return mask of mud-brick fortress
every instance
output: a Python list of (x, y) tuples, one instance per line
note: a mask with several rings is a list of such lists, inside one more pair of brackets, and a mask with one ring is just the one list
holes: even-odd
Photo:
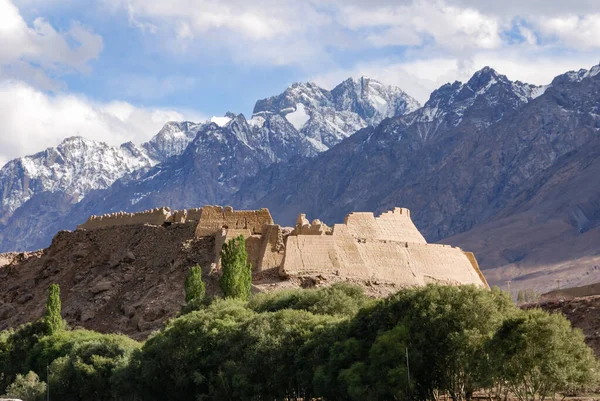
[(282, 278), (321, 276), (335, 276), (348, 279), (386, 283), (402, 286), (418, 286), (434, 283), (454, 285), (471, 284), (487, 287), (487, 283), (480, 270), (473, 254), (451, 246), (427, 243), (412, 221), (408, 209), (398, 208), (376, 216), (372, 213), (351, 213), (346, 216), (344, 223), (330, 227), (318, 220), (309, 222), (304, 214), (299, 215), (295, 227), (282, 227), (274, 222), (268, 209), (252, 211), (235, 211), (230, 207), (206, 206), (202, 208), (170, 212), (170, 208), (161, 208), (139, 213), (118, 213), (101, 216), (93, 216), (77, 229), (91, 230), (123, 225), (146, 224), (151, 225), (196, 224), (195, 237), (214, 236), (214, 268), (220, 266), (219, 253), (224, 243), (230, 239), (242, 235), (246, 238), (248, 256), (255, 272), (277, 271)]

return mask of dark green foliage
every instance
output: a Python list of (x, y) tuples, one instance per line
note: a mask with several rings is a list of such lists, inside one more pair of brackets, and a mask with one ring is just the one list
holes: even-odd
[(159, 333), (149, 339), (142, 348), (142, 352), (134, 356), (133, 367), (140, 384), (140, 392), (144, 399), (157, 399), (168, 400), (176, 397), (181, 400), (195, 400), (197, 396), (206, 395), (221, 381), (221, 377), (230, 348), (235, 347), (234, 338), (239, 338), (240, 326), (255, 314), (247, 308), (244, 302), (232, 299), (222, 300), (217, 299), (207, 308), (187, 314), (172, 321)]
[(361, 287), (356, 286), (345, 283), (338, 283), (329, 287), (305, 290), (290, 290), (258, 294), (249, 300), (249, 307), (255, 311), (260, 313), (265, 312), (273, 312), (285, 309), (304, 310), (317, 314), (326, 315), (353, 316), (364, 306), (371, 302)]
[(205, 284), (202, 279), (202, 271), (200, 266), (196, 265), (191, 268), (186, 279), (185, 286), (185, 297), (186, 303), (196, 302), (204, 300), (205, 295)]
[[(50, 366), (50, 386), (55, 399), (69, 400), (94, 401), (108, 400), (114, 398), (121, 399), (123, 389), (115, 379), (116, 373), (128, 364), (131, 354), (140, 347), (139, 343), (127, 337), (119, 335), (103, 335), (96, 332), (95, 336), (74, 336), (68, 353), (53, 360)], [(57, 345), (63, 343), (63, 339), (56, 341)]]
[[(3, 381), (32, 370), (41, 375), (49, 362), (51, 367), (50, 385), (56, 399), (101, 401), (106, 400), (215, 400), (266, 401), (298, 399), (332, 401), (432, 400), (444, 393), (456, 401), (469, 399), (475, 390), (485, 390), (492, 397), (505, 395), (508, 388), (524, 401), (540, 401), (558, 391), (574, 391), (596, 383), (597, 365), (580, 332), (573, 331), (564, 317), (539, 311), (523, 312), (512, 303), (508, 295), (498, 290), (488, 291), (471, 286), (455, 287), (434, 286), (405, 290), (385, 300), (369, 301), (360, 289), (344, 283), (327, 288), (290, 291), (254, 296), (248, 302), (233, 298), (204, 301), (203, 307), (172, 320), (140, 348), (138, 343), (121, 336), (100, 334), (87, 331), (60, 331), (48, 337), (45, 323), (25, 326), (14, 332), (0, 333), (0, 372), (6, 372)], [(411, 373), (409, 382), (406, 365), (407, 349)]]
[(247, 300), (251, 294), (252, 270), (250, 263), (247, 261), (246, 242), (244, 237), (240, 235), (224, 244), (220, 254), (222, 267), (222, 276), (220, 282), (221, 289), (225, 298), (238, 298), (243, 300)]
[[(370, 308), (363, 309), (349, 325), (344, 339), (331, 345), (329, 355), (320, 355), (327, 362), (319, 367), (315, 383), (321, 390), (332, 392), (327, 396), (337, 400), (335, 394), (358, 400), (366, 396), (365, 390), (374, 389), (367, 397), (371, 399), (387, 399), (400, 391), (402, 381), (395, 384), (389, 377), (402, 377), (404, 360), (399, 360), (396, 366), (385, 365), (384, 355), (404, 355), (407, 346), (409, 352), (414, 396), (420, 399), (432, 399), (435, 391), (447, 392), (455, 399), (463, 399), (476, 389), (487, 384), (486, 378), (481, 375), (485, 368), (486, 356), (482, 350), (506, 317), (519, 312), (506, 295), (498, 291), (485, 291), (472, 286), (455, 287), (429, 286), (422, 288), (405, 290)], [(396, 338), (396, 342), (388, 341), (389, 337)], [(356, 393), (361, 387), (364, 393)]]
[(116, 335), (107, 335), (85, 330), (68, 331), (62, 330), (48, 337), (46, 321), (39, 321), (24, 326), (13, 332), (3, 333), (0, 337), (0, 372), (3, 372), (2, 384), (4, 388), (20, 374), (24, 374), (30, 370), (34, 372), (40, 377), (46, 378), (46, 366), (50, 365), (51, 374), (50, 381), (51, 390), (56, 399), (71, 400), (105, 400), (114, 399), (113, 394), (130, 394), (126, 391), (131, 390), (131, 382), (124, 386), (118, 381), (123, 375), (122, 370), (127, 368), (131, 353), (140, 347), (139, 343), (124, 336)]
[(14, 382), (7, 387), (6, 392), (6, 397), (18, 399), (25, 401), (43, 401), (46, 394), (46, 383), (40, 381), (38, 375), (31, 371), (25, 375), (18, 374)]
[(49, 288), (49, 292), (48, 299), (46, 305), (46, 310), (45, 319), (48, 329), (49, 335), (65, 329), (65, 323), (61, 315), (61, 311), (60, 288), (58, 284), (52, 284)]
[(557, 392), (566, 390), (574, 392), (598, 384), (598, 366), (591, 349), (585, 345), (582, 333), (578, 330), (574, 330), (563, 316), (555, 314), (551, 315), (540, 310), (531, 310), (522, 313), (518, 316), (506, 320), (495, 334), (489, 345), (488, 353), (492, 356), (493, 368), (497, 380), (503, 382), (509, 391), (516, 395), (522, 401), (541, 400)]
[(5, 389), (9, 384), (13, 382), (17, 374), (24, 374), (28, 372), (26, 362), (32, 349), (40, 339), (47, 335), (48, 329), (45, 320), (40, 320), (36, 322), (24, 325), (13, 331), (5, 332), (0, 339), (0, 375), (0, 389)]

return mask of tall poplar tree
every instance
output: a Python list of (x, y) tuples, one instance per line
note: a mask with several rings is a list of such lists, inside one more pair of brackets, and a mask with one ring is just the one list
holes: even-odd
[(205, 284), (202, 279), (202, 271), (200, 266), (196, 265), (191, 268), (188, 274), (185, 284), (185, 298), (187, 303), (194, 301), (199, 302), (204, 298), (205, 294)]
[(46, 310), (45, 319), (48, 329), (50, 335), (65, 329), (65, 323), (61, 316), (61, 311), (60, 288), (58, 284), (52, 284), (49, 288), (49, 292), (48, 299), (46, 305)]
[(245, 300), (249, 298), (251, 292), (252, 272), (251, 266), (247, 259), (246, 242), (244, 237), (241, 235), (224, 244), (220, 254), (222, 267), (222, 276), (220, 282), (221, 289), (225, 298), (237, 298)]

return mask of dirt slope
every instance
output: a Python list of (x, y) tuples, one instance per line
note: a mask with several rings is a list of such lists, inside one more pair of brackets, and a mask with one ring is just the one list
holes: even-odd
[(0, 330), (38, 319), (43, 315), (48, 286), (53, 283), (60, 283), (64, 317), (71, 326), (81, 326), (102, 332), (120, 332), (137, 339), (145, 338), (154, 330), (159, 328), (165, 320), (176, 315), (184, 301), (184, 283), (188, 268), (196, 264), (202, 266), (209, 293), (216, 291), (216, 279), (210, 273), (210, 264), (214, 259), (212, 238), (194, 239), (195, 223), (167, 227), (149, 226), (127, 226), (89, 231), (61, 232), (54, 239), (51, 246), (43, 251), (25, 254), (8, 254), (0, 257)]

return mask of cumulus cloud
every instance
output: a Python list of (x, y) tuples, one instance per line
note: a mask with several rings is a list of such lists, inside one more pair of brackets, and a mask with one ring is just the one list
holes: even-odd
[(59, 32), (43, 18), (36, 18), (30, 27), (24, 20), (17, 7), (8, 0), (0, 0), (0, 42), (2, 46), (0, 53), (0, 78), (14, 77), (31, 81), (40, 86), (49, 89), (54, 89), (56, 85), (48, 76), (46, 72), (61, 73), (73, 71), (84, 72), (89, 70), (88, 62), (98, 57), (103, 47), (103, 41), (101, 37), (93, 33), (77, 22), (73, 22), (69, 30), (63, 32)]
[(50, 146), (55, 146), (68, 136), (81, 136), (115, 145), (130, 141), (139, 144), (149, 139), (154, 134), (158, 132), (166, 121), (179, 120), (205, 121), (204, 117), (191, 112), (137, 107), (126, 102), (116, 101), (105, 103), (94, 102), (82, 96), (65, 93), (48, 94), (38, 90), (23, 82), (6, 82), (0, 83), (0, 119), (3, 131), (0, 149), (0, 165), (13, 158), (38, 152)]

